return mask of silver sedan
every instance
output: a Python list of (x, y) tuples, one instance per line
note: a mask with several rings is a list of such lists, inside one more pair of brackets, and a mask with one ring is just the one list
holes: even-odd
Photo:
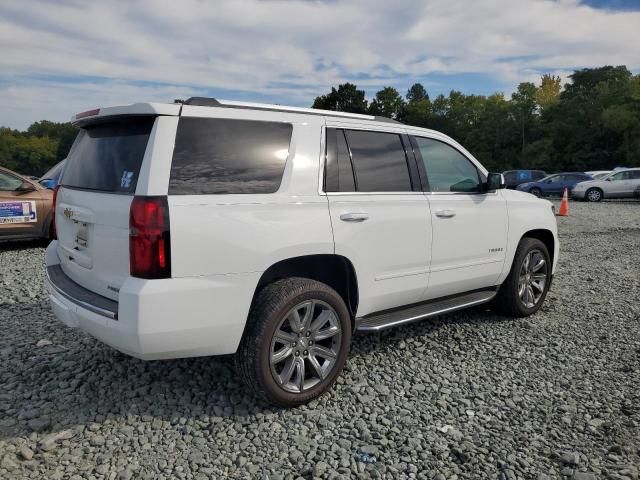
[(600, 201), (605, 198), (632, 198), (637, 190), (640, 186), (640, 168), (632, 168), (613, 172), (603, 179), (586, 181), (576, 184), (572, 192), (574, 199), (596, 202)]

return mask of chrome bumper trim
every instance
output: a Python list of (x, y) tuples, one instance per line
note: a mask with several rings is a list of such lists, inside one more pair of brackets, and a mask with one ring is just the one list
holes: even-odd
[[(66, 276), (59, 265), (46, 266), (46, 274), (49, 285), (57, 292), (65, 298), (75, 304), (85, 309), (97, 314), (114, 320), (118, 320), (118, 302), (114, 301), (90, 291), (79, 285)], [(65, 290), (60, 281), (61, 277), (68, 288)], [(86, 299), (92, 299), (92, 302), (80, 299), (79, 296), (83, 296)], [(57, 284), (54, 279), (59, 279)], [(102, 304), (102, 306), (96, 305), (96, 303)], [(75, 291), (70, 292), (71, 288)]]

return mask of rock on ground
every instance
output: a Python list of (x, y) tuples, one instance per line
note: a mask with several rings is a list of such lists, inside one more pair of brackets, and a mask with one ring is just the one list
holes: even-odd
[[(640, 203), (611, 202), (592, 205), (572, 202), (569, 218), (558, 218), (562, 247), (559, 267), (546, 303), (538, 315), (522, 320), (500, 317), (485, 309), (468, 310), (377, 334), (355, 336), (348, 366), (332, 391), (307, 406), (283, 411), (267, 404), (239, 381), (229, 358), (204, 358), (151, 362), (132, 359), (55, 320), (47, 304), (43, 268), (43, 247), (31, 243), (0, 246), (0, 478), (186, 479), (241, 478), (295, 479), (300, 478), (538, 479), (573, 478), (637, 479), (640, 453)], [(375, 456), (375, 463), (362, 462), (363, 450)]]

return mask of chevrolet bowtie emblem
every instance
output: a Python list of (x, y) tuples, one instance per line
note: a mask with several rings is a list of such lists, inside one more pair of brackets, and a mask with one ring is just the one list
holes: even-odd
[(72, 210), (69, 208), (65, 208), (63, 212), (64, 216), (68, 218), (71, 218), (74, 214), (73, 210)]

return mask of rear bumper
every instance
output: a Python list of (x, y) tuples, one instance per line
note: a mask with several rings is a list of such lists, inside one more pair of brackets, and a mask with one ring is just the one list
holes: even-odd
[(46, 272), (48, 284), (50, 288), (75, 305), (90, 311), (96, 314), (115, 320), (118, 318), (118, 302), (94, 293), (72, 281), (64, 272), (59, 264), (46, 266)]
[(254, 290), (260, 276), (260, 272), (238, 275), (222, 275), (205, 277), (152, 280), (129, 278), (122, 285), (116, 302), (86, 290), (66, 276), (59, 264), (54, 240), (47, 249), (46, 256), (49, 296), (51, 307), (57, 318), (69, 327), (79, 328), (99, 340), (126, 354), (145, 360), (228, 354), (236, 351), (243, 332)]

